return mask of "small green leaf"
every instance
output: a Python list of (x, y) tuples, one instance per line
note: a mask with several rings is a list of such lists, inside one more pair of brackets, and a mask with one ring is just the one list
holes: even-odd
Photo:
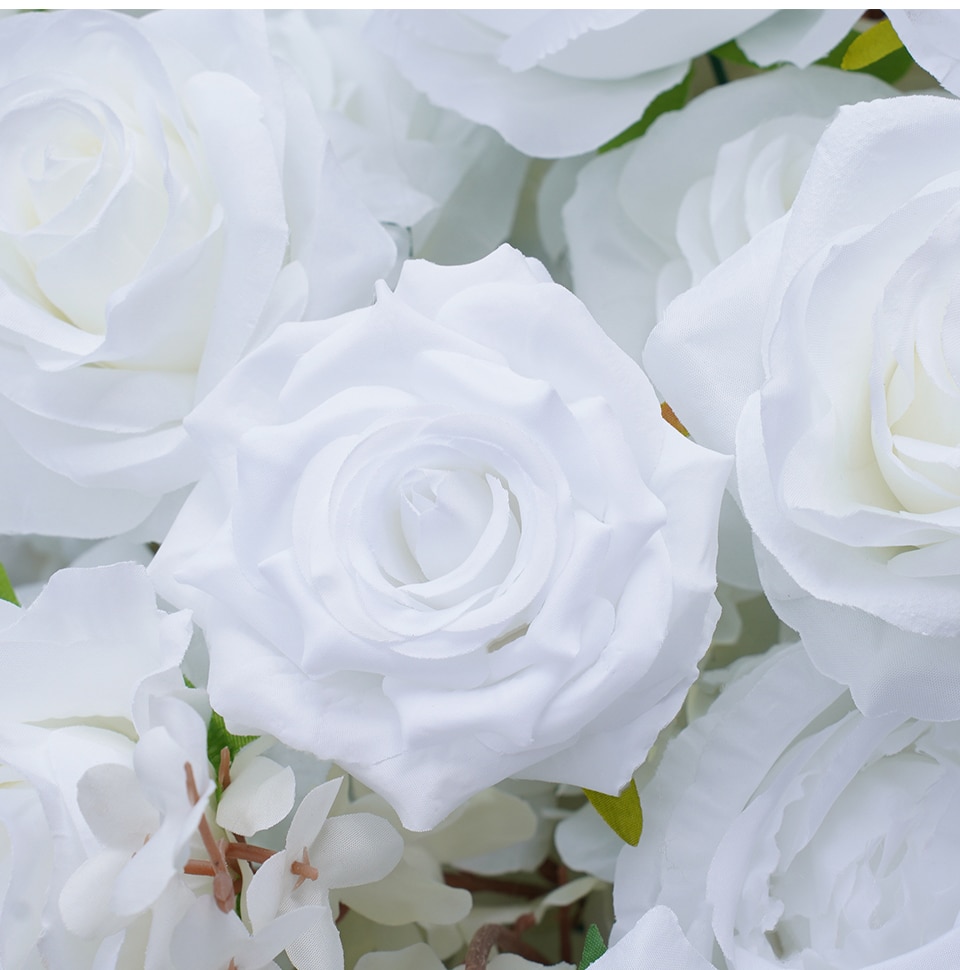
[(581, 958), (578, 966), (578, 970), (584, 970), (588, 967), (606, 952), (607, 948), (603, 941), (602, 937), (596, 924), (591, 924), (586, 934)]
[(214, 768), (219, 767), (221, 750), (225, 747), (229, 749), (232, 760), (240, 749), (255, 740), (257, 736), (240, 736), (232, 734), (226, 729), (223, 717), (213, 710), (208, 728), (207, 750), (209, 759)]
[(860, 73), (869, 74), (889, 84), (893, 84), (900, 80), (915, 63), (912, 57), (904, 46), (900, 48), (863, 69)]
[(612, 829), (627, 843), (633, 846), (638, 844), (643, 825), (643, 819), (639, 796), (635, 781), (631, 779), (627, 786), (616, 797), (584, 788), (586, 796), (597, 811)]
[(5, 569), (0, 562), (0, 599), (11, 603), (17, 606), (21, 605), (16, 595)]
[[(885, 82), (892, 84), (899, 80), (907, 72), (914, 62), (908, 51), (900, 44), (885, 55), (874, 61), (856, 69), (858, 73), (870, 74)], [(865, 32), (850, 31), (846, 36), (828, 55), (816, 62), (819, 65), (850, 70), (848, 65), (856, 62), (847, 58), (848, 53), (860, 39), (873, 31), (875, 27)]]
[(888, 19), (880, 21), (872, 27), (858, 35), (850, 44), (842, 58), (840, 66), (845, 70), (861, 70), (879, 61), (903, 47), (902, 42)]
[(632, 125), (599, 148), (599, 153), (606, 152), (635, 140), (645, 133), (652, 123), (661, 115), (669, 111), (678, 110), (684, 106), (688, 97), (693, 71), (692, 67), (680, 83), (658, 95), (647, 107), (641, 119)]

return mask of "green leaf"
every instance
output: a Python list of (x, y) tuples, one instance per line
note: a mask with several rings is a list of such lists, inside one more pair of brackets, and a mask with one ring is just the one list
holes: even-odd
[(883, 56), (872, 62), (856, 68), (850, 68), (850, 64), (858, 63), (855, 59), (848, 59), (848, 53), (861, 39), (889, 21), (882, 21), (874, 27), (864, 32), (850, 31), (846, 36), (828, 55), (816, 62), (819, 65), (857, 71), (859, 73), (869, 74), (892, 85), (907, 72), (914, 62), (908, 51), (897, 41), (898, 45)]
[(213, 710), (208, 728), (207, 748), (209, 760), (215, 769), (219, 766), (221, 750), (225, 747), (229, 749), (232, 760), (240, 749), (255, 740), (257, 736), (240, 736), (232, 734), (226, 729), (223, 717)]
[(0, 562), (0, 599), (11, 603), (17, 606), (21, 605), (16, 595), (5, 569)]
[(637, 846), (642, 831), (643, 819), (639, 796), (635, 781), (631, 779), (627, 786), (616, 797), (584, 788), (586, 796), (597, 811), (618, 836), (632, 846)]
[(914, 60), (904, 46), (900, 48), (863, 69), (861, 73), (870, 74), (887, 83), (893, 84), (900, 80), (914, 64)]
[(647, 107), (641, 119), (599, 148), (599, 153), (606, 152), (635, 140), (645, 133), (652, 123), (661, 115), (669, 111), (678, 110), (684, 106), (688, 97), (693, 71), (692, 67), (680, 83), (658, 95)]
[(840, 66), (845, 70), (860, 70), (877, 62), (903, 47), (902, 43), (889, 20), (880, 21), (872, 27), (858, 35), (850, 44), (842, 58)]
[(578, 966), (578, 970), (584, 970), (588, 967), (606, 952), (607, 948), (603, 941), (602, 937), (596, 924), (591, 924), (586, 934), (581, 958)]

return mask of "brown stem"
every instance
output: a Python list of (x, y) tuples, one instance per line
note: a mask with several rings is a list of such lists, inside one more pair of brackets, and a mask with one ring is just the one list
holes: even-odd
[(534, 914), (524, 914), (510, 927), (497, 924), (484, 924), (476, 932), (471, 940), (466, 953), (465, 970), (485, 970), (494, 945), (501, 953), (514, 953), (532, 962), (548, 965), (551, 961), (536, 949), (523, 941), (520, 937), (523, 932), (535, 923)]
[(548, 891), (546, 887), (505, 879), (501, 879), (483, 876), (459, 870), (444, 872), (444, 881), (449, 887), (466, 889), (472, 892), (492, 892), (529, 899), (538, 898)]
[(556, 862), (548, 858), (537, 868), (537, 873), (554, 887), (559, 886), (558, 873), (558, 866)]
[[(198, 825), (198, 830), (204, 845), (215, 871), (213, 878), (213, 895), (219, 909), (225, 913), (230, 912), (234, 907), (236, 895), (233, 888), (233, 880), (227, 870), (223, 847), (215, 840), (205, 815), (202, 815)], [(191, 763), (185, 762), (185, 766), (187, 794), (192, 804), (196, 805), (199, 801), (199, 795)]]
[(230, 772), (230, 752), (229, 747), (225, 746), (221, 749), (220, 756), (218, 774), (218, 781), (221, 791), (225, 790), (229, 786), (231, 781)]
[(216, 870), (211, 862), (204, 860), (188, 859), (183, 870), (185, 874), (212, 877), (216, 875)]
[[(572, 914), (570, 904), (558, 908), (558, 926), (561, 962), (573, 963), (572, 931)], [(558, 885), (565, 885), (569, 880), (569, 873), (567, 867), (561, 864), (557, 869)]]
[(276, 850), (269, 849), (246, 843), (235, 842), (237, 843), (228, 843), (225, 849), (225, 857), (228, 862), (241, 859), (249, 862), (262, 863), (276, 854)]

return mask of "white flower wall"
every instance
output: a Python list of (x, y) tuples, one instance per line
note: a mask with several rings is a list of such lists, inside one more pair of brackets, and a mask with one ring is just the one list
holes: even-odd
[(960, 778), (960, 301), (957, 284), (960, 15), (950, 11), (501, 11), (396, 11), (9, 11), (0, 20), (0, 960), (3, 970), (514, 970), (540, 965), (615, 970), (952, 970), (960, 961)]

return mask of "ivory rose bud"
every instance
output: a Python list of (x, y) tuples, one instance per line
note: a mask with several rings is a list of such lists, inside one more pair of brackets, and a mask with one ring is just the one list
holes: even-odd
[(641, 792), (646, 822), (638, 847), (624, 847), (617, 862), (614, 901), (617, 918), (610, 952), (621, 955), (598, 967), (644, 966), (653, 955), (682, 970), (823, 970), (948, 970), (955, 967), (960, 946), (960, 891), (954, 874), (960, 861), (960, 722), (923, 722), (893, 714), (870, 719), (856, 709), (846, 689), (815, 671), (800, 643), (794, 643), (737, 663), (710, 709), (671, 741), (651, 781)]
[(341, 184), (308, 95), (271, 59), (262, 15), (213, 11), (163, 11), (138, 19), (110, 12), (66, 11), (15, 15), (0, 22), (0, 445), (5, 459), (0, 484), (0, 531), (92, 538), (125, 532), (145, 519), (163, 498), (196, 481), (202, 465), (180, 424), (185, 414), (238, 359), (280, 320), (334, 313), (370, 302), (373, 281), (391, 269), (397, 253), (387, 234)]
[(681, 83), (688, 71), (691, 59), (735, 38), (748, 57), (763, 65), (786, 61), (805, 67), (837, 45), (857, 19), (860, 11), (662, 10), (532, 10), (432, 11), (380, 12), (371, 22), (371, 35), (414, 86), (440, 105), (499, 131), (507, 141), (528, 155), (551, 158), (568, 157), (594, 150), (637, 121), (657, 95)]
[(849, 686), (856, 704), (869, 715), (894, 712), (929, 719), (960, 719), (960, 359), (957, 352), (959, 287), (955, 271), (960, 225), (960, 103), (938, 97), (910, 96), (844, 107), (817, 146), (792, 211), (672, 304), (647, 344), (644, 359), (652, 378), (697, 441), (737, 456), (737, 485), (744, 512), (753, 531), (761, 581), (775, 611), (800, 635), (817, 669)]
[(210, 701), (237, 733), (265, 733), (340, 765), (388, 800), (408, 829), (429, 829), (476, 792), (514, 774), (617, 792), (683, 700), (717, 619), (714, 570), (718, 508), (728, 461), (691, 443), (663, 420), (655, 394), (639, 368), (607, 338), (573, 294), (551, 281), (540, 264), (504, 246), (477, 264), (446, 268), (415, 260), (405, 266), (394, 294), (382, 286), (375, 306), (326, 321), (284, 325), (224, 381), (189, 421), (190, 432), (214, 464), (183, 508), (151, 568), (168, 599), (195, 607), (210, 650)]

